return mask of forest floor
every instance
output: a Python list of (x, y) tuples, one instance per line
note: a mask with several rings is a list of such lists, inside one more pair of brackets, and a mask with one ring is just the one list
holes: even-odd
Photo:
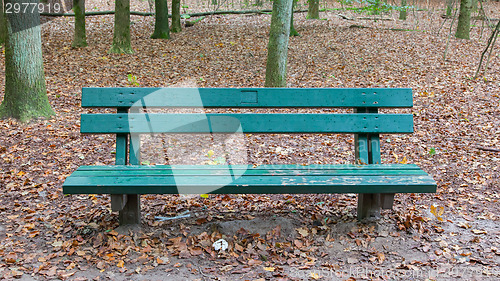
[[(302, 36), (290, 38), (288, 78), (288, 87), (409, 87), (414, 91), (414, 107), (401, 112), (413, 112), (416, 131), (411, 135), (383, 135), (382, 142), (383, 163), (415, 163), (432, 175), (439, 185), (436, 194), (397, 194), (393, 210), (384, 210), (379, 220), (358, 222), (355, 217), (356, 195), (278, 195), (142, 196), (143, 217), (141, 229), (118, 228), (117, 214), (111, 211), (108, 195), (62, 195), (62, 182), (80, 165), (113, 164), (114, 143), (112, 136), (80, 135), (78, 114), (91, 111), (80, 107), (81, 87), (116, 87), (120, 86), (161, 87), (180, 86), (203, 87), (263, 87), (270, 14), (211, 16), (167, 40), (152, 40), (153, 17), (132, 16), (132, 45), (136, 54), (124, 55), (107, 54), (112, 42), (113, 16), (96, 16), (87, 18), (88, 48), (71, 49), (73, 18), (56, 18), (43, 26), (43, 51), (49, 99), (57, 115), (48, 120), (36, 120), (24, 125), (12, 120), (0, 120), (0, 212), (0, 279), (42, 280), (51, 279), (84, 280), (456, 280), (499, 280), (500, 274), (500, 61), (498, 45), (494, 51), (486, 74), (473, 79), (481, 53), (491, 32), (487, 27), (481, 34), (482, 21), (475, 21), (470, 41), (450, 38), (447, 57), (443, 59), (451, 19), (442, 19), (443, 8), (410, 13), (407, 21), (397, 20), (397, 14), (385, 15), (396, 20), (343, 20), (338, 13), (354, 18), (364, 16), (346, 11), (321, 12), (321, 20), (306, 20), (303, 12), (295, 16), (295, 27)], [(353, 163), (352, 136), (324, 135), (254, 135), (245, 135), (246, 161), (253, 164), (310, 163)], [(199, 164), (210, 160), (206, 154), (213, 149), (218, 156), (223, 154), (216, 144), (198, 147), (180, 141), (183, 136), (169, 136), (163, 140), (169, 142), (169, 151), (182, 159)], [(230, 247), (227, 251), (215, 252), (211, 243), (220, 238), (227, 239)], [(189, 210), (191, 217), (164, 222), (155, 221), (155, 216), (175, 216)], [(498, 18), (500, 5), (489, 2), (486, 9), (489, 16)], [(132, 9), (144, 11), (146, 2), (133, 1)], [(98, 1), (87, 1), (87, 9), (91, 10)], [(146, 160), (161, 163), (161, 158)]]

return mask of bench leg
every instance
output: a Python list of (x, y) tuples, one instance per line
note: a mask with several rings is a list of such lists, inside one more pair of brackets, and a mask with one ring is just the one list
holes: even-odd
[(372, 217), (376, 217), (380, 216), (381, 202), (381, 198), (380, 194), (358, 194), (357, 217), (358, 219), (362, 219)]
[(381, 202), (382, 209), (392, 209), (393, 205), (394, 199), (395, 194), (393, 193), (383, 193), (385, 194), (380, 194)]
[(119, 211), (119, 224), (121, 225), (140, 224), (141, 220), (140, 203), (140, 195), (136, 194), (129, 194), (124, 196), (126, 196), (126, 201), (124, 205), (122, 210)]

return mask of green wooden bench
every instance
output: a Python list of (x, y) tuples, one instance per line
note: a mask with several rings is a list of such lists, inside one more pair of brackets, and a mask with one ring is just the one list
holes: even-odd
[[(225, 194), (263, 194), (358, 193), (357, 218), (376, 216), (382, 208), (392, 208), (394, 193), (425, 193), (436, 192), (436, 184), (433, 178), (414, 164), (381, 164), (379, 134), (413, 133), (413, 116), (409, 114), (378, 114), (378, 108), (409, 108), (413, 105), (411, 89), (362, 89), (232, 88), (82, 88), (82, 107), (97, 108), (117, 108), (117, 113), (81, 115), (81, 133), (94, 134), (116, 134), (116, 163), (112, 166), (81, 166), (67, 178), (63, 186), (63, 194), (111, 194), (111, 206), (113, 211), (119, 211), (120, 224), (140, 224), (140, 194), (200, 194), (204, 193)], [(356, 163), (352, 165), (248, 165), (140, 165), (139, 135), (153, 133), (233, 133), (240, 130), (244, 133), (300, 134), (313, 133), (333, 133), (354, 134)], [(323, 113), (319, 114), (279, 113), (241, 113), (227, 114), (209, 113), (205, 114), (183, 113), (140, 113), (139, 108), (177, 108), (182, 107), (227, 108), (353, 108), (355, 113)]]

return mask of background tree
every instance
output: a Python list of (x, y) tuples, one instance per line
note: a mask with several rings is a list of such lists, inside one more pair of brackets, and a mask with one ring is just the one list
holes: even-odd
[(307, 19), (319, 19), (319, 0), (308, 0), (309, 5), (308, 6), (308, 10)]
[(168, 5), (167, 0), (155, 0), (155, 28), (153, 33), (150, 38), (157, 39), (170, 39), (169, 23), (168, 16)]
[(453, 7), (455, 0), (446, 0), (446, 16), (451, 18), (452, 14)]
[(113, 44), (110, 50), (110, 53), (125, 53), (130, 54), (134, 52), (131, 46), (130, 25), (130, 0), (115, 0), (115, 5), (114, 28), (114, 33)]
[(287, 58), (290, 27), (290, 23), (293, 1), (294, 0), (274, 0), (273, 5), (270, 32), (270, 36), (268, 46), (268, 51), (266, 69), (266, 74), (265, 87), (286, 87), (286, 74)]
[[(4, 99), (0, 107), (0, 118), (7, 118), (11, 117), (24, 122), (36, 117), (48, 117), (55, 114), (48, 101), (44, 74), (41, 39), (40, 16), (36, 8), (33, 12), (4, 14), (8, 23), (6, 25), (8, 33), (5, 49), (5, 92)], [(38, 0), (5, 0), (5, 3), (38, 3)]]
[(172, 0), (172, 22), (171, 31), (175, 33), (179, 32), (181, 31), (180, 16), (180, 0)]
[(0, 44), (4, 44), (6, 40), (7, 34), (6, 20), (4, 12), (4, 1), (2, 0), (0, 0), (0, 6), (1, 4), (0, 11)]
[(292, 7), (290, 23), (290, 36), (300, 36), (300, 34), (295, 30), (294, 25), (294, 14), (293, 12), (295, 8), (296, 4), (298, 0), (292, 0)]
[(466, 39), (470, 39), (470, 22), (472, 6), (472, 1), (470, 0), (461, 0), (460, 7), (460, 11), (455, 37), (457, 38)]
[[(402, 20), (406, 20), (407, 16), (407, 10), (404, 8), (401, 11), (400, 9), (399, 19)], [(405, 7), (406, 7), (407, 3), (407, 0), (401, 0), (401, 7)]]
[(74, 37), (72, 45), (72, 47), (78, 48), (87, 46), (86, 36), (85, 17), (85, 0), (73, 0), (73, 9), (75, 16), (75, 22)]

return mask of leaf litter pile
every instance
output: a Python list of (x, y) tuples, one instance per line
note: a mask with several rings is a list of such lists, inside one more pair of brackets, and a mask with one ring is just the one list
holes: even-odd
[[(480, 33), (480, 23), (473, 27), (470, 41), (451, 38), (446, 61), (443, 57), (450, 21), (441, 18), (442, 9), (410, 13), (407, 21), (343, 20), (334, 12), (321, 13), (322, 20), (305, 20), (305, 14), (296, 14), (295, 25), (301, 36), (290, 38), (288, 87), (408, 87), (413, 89), (415, 132), (410, 135), (384, 135), (381, 142), (384, 163), (415, 163), (430, 173), (438, 183), (437, 194), (397, 194), (393, 210), (384, 210), (379, 220), (359, 222), (355, 219), (356, 196), (350, 194), (292, 195), (244, 195), (142, 196), (142, 229), (119, 227), (117, 213), (111, 213), (109, 195), (63, 195), (61, 186), (65, 178), (79, 166), (114, 164), (114, 141), (112, 136), (79, 134), (79, 113), (93, 111), (80, 108), (81, 87), (110, 87), (129, 86), (152, 87), (263, 87), (270, 15), (238, 15), (210, 16), (166, 40), (150, 40), (154, 23), (151, 17), (132, 16), (132, 46), (136, 52), (132, 55), (107, 54), (112, 42), (113, 16), (87, 17), (88, 48), (71, 49), (73, 18), (58, 18), (43, 26), (43, 49), (48, 95), (57, 116), (24, 124), (9, 120), (0, 120), (0, 211), (0, 279), (19, 278), (85, 280), (128, 280), (134, 278), (149, 280), (311, 280), (443, 279), (496, 280), (500, 277), (499, 169), (500, 159), (500, 60), (498, 48), (494, 51), (486, 75), (472, 79), (490, 30)], [(271, 164), (353, 163), (352, 135), (244, 135), (245, 161), (252, 164)], [(189, 145), (198, 139), (174, 135), (159, 139), (173, 157), (193, 164), (217, 164), (226, 160), (216, 136), (201, 144)], [(227, 242), (227, 249), (214, 250), (213, 243), (221, 238)], [(486, 12), (498, 17), (499, 5), (489, 3)], [(144, 11), (144, 3), (132, 1), (132, 9)], [(145, 162), (162, 162), (145, 152)], [(87, 10), (97, 7), (97, 1), (87, 1)], [(177, 219), (157, 220), (157, 216)]]

